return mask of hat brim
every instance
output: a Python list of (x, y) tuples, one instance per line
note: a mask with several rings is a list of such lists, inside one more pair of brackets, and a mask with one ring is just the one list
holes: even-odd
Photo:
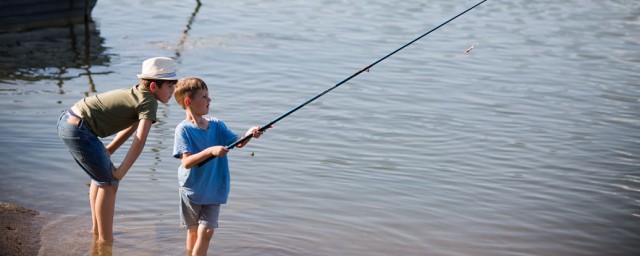
[(138, 74), (137, 77), (141, 79), (156, 80), (179, 80), (177, 76), (165, 77), (158, 77), (148, 76), (140, 74)]

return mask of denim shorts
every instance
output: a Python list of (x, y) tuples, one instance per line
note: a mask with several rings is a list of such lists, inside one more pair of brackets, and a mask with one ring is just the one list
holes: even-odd
[(69, 150), (73, 158), (78, 164), (92, 179), (92, 183), (101, 186), (118, 185), (119, 181), (112, 175), (112, 163), (107, 155), (106, 149), (104, 145), (100, 140), (83, 121), (80, 121), (77, 126), (67, 123), (67, 119), (71, 116), (67, 109), (59, 118), (57, 126), (59, 136)]
[(181, 228), (191, 228), (196, 227), (200, 224), (213, 228), (218, 228), (218, 221), (220, 210), (220, 204), (207, 204), (205, 205), (193, 204), (189, 199), (183, 192), (179, 192), (180, 196), (180, 206)]

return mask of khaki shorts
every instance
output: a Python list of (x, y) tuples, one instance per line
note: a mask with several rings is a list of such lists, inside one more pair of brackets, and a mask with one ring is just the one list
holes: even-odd
[(180, 195), (181, 227), (189, 229), (190, 228), (196, 227), (199, 225), (204, 225), (213, 228), (218, 228), (218, 221), (220, 210), (220, 204), (209, 204), (205, 205), (193, 204), (189, 199), (183, 192), (179, 192)]

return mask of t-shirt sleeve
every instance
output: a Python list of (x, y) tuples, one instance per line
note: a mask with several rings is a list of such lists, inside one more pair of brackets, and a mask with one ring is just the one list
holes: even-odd
[(178, 159), (181, 158), (182, 154), (185, 153), (189, 153), (193, 152), (191, 145), (188, 144), (189, 139), (189, 136), (185, 129), (183, 125), (179, 125), (176, 127), (173, 151), (173, 157)]
[(220, 129), (222, 137), (225, 142), (225, 143), (223, 144), (228, 145), (234, 142), (239, 139), (239, 135), (236, 134), (231, 131), (224, 123), (225, 122), (220, 122)]
[(157, 120), (157, 112), (158, 104), (156, 99), (152, 96), (150, 97), (146, 97), (144, 101), (139, 104), (137, 108), (139, 121), (140, 120), (145, 119), (152, 120), (154, 124)]

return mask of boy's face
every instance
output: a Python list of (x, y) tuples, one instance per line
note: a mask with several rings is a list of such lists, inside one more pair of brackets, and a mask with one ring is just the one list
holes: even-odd
[(190, 99), (191, 103), (189, 107), (194, 114), (203, 115), (204, 115), (208, 114), (211, 100), (209, 97), (208, 90), (203, 89), (199, 90), (198, 90), (193, 99)]
[(162, 102), (163, 103), (168, 103), (175, 90), (176, 82), (177, 81), (167, 81), (162, 83), (162, 86), (155, 85), (155, 90), (151, 90), (157, 100)]

